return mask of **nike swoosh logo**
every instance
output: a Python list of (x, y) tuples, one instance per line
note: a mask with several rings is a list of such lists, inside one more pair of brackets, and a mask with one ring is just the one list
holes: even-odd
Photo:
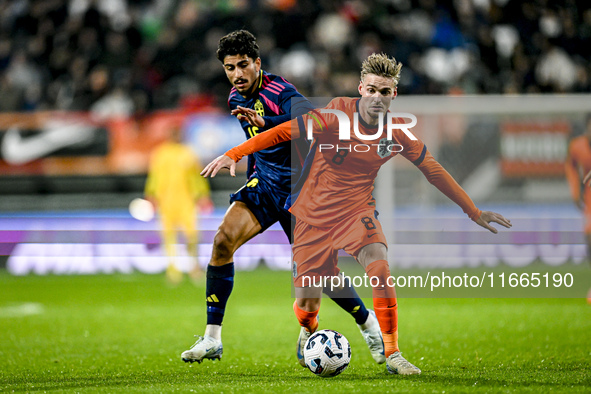
[(60, 149), (71, 146), (91, 142), (94, 135), (94, 128), (81, 122), (71, 123), (73, 122), (53, 121), (42, 132), (36, 135), (23, 138), (17, 127), (13, 127), (6, 131), (0, 149), (1, 156), (6, 162), (12, 165), (21, 165), (43, 157)]
[(379, 233), (374, 233), (369, 235), (366, 237), (371, 238), (373, 236), (378, 234)]

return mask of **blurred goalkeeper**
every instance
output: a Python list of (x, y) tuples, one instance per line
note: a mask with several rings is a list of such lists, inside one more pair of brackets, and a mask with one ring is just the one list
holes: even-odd
[(168, 261), (166, 276), (170, 283), (177, 284), (182, 281), (183, 274), (178, 265), (176, 253), (178, 230), (182, 231), (186, 241), (187, 251), (192, 260), (192, 266), (189, 271), (189, 276), (196, 281), (204, 276), (198, 261), (198, 247), (197, 214), (199, 208), (209, 212), (213, 206), (210, 199), (210, 191), (208, 182), (199, 176), (200, 166), (198, 159), (190, 147), (183, 144), (183, 134), (180, 128), (175, 128), (171, 133), (170, 140), (163, 143), (157, 147), (150, 157), (149, 171), (145, 187), (145, 198), (151, 202), (159, 212), (162, 238)]
[[(300, 324), (310, 336), (318, 327), (317, 317), (321, 301), (321, 290), (308, 283), (320, 283), (325, 278), (338, 275), (337, 253), (341, 248), (354, 257), (370, 277), (376, 277), (380, 281), (372, 288), (374, 309), (383, 335), (387, 369), (391, 373), (406, 375), (420, 374), (421, 370), (401, 356), (398, 344), (398, 309), (395, 289), (387, 285), (390, 271), (387, 259), (387, 242), (380, 224), (372, 195), (373, 185), (380, 166), (399, 153), (414, 164), (432, 184), (463, 209), (471, 220), (494, 233), (498, 231), (488, 223), (494, 222), (508, 228), (512, 224), (500, 214), (479, 210), (466, 193), (451, 176), (431, 155), (422, 141), (413, 139), (399, 128), (393, 130), (391, 138), (387, 138), (386, 128), (378, 128), (387, 124), (388, 110), (397, 93), (397, 86), (402, 65), (384, 54), (372, 54), (362, 64), (361, 79), (358, 89), (362, 99), (334, 98), (325, 109), (333, 112), (312, 111), (296, 121), (284, 123), (234, 148), (207, 165), (201, 174), (214, 176), (222, 168), (228, 167), (234, 175), (235, 163), (245, 155), (307, 134), (307, 125), (313, 125), (313, 144), (308, 155), (301, 180), (295, 185), (291, 210), (297, 220), (294, 232), (293, 256), (295, 293), (294, 311)], [(336, 110), (347, 115), (350, 120), (350, 135), (348, 139), (339, 139), (341, 121)], [(405, 123), (400, 119), (390, 118), (396, 124)], [(358, 127), (355, 120), (354, 114), (358, 114)]]

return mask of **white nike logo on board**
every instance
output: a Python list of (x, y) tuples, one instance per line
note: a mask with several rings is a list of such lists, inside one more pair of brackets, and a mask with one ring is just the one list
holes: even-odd
[(92, 142), (94, 134), (94, 128), (86, 123), (78, 122), (50, 121), (46, 126), (44, 130), (39, 134), (27, 137), (23, 137), (17, 128), (13, 127), (6, 131), (0, 149), (1, 156), (8, 164), (15, 165), (21, 165), (43, 157), (62, 148), (69, 147), (76, 145), (85, 145)]

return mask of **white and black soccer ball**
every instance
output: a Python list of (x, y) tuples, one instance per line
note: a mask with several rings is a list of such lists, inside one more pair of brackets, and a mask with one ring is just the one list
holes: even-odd
[(333, 330), (320, 330), (311, 335), (304, 347), (303, 354), (306, 366), (315, 374), (322, 377), (333, 377), (338, 375), (344, 371), (349, 365), (351, 358), (351, 351), (349, 341), (340, 333)]

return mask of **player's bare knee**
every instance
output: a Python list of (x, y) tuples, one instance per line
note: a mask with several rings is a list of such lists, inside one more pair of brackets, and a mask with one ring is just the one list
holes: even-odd
[(318, 311), (320, 307), (320, 302), (321, 302), (320, 298), (298, 298), (296, 301), (298, 305), (299, 308), (305, 311), (310, 312)]
[(212, 256), (210, 263), (211, 265), (218, 266), (224, 265), (232, 262), (236, 242), (224, 229), (220, 228), (215, 235), (213, 243), (213, 247)]
[(360, 251), (357, 256), (358, 262), (365, 268), (370, 264), (375, 261), (380, 260), (387, 260), (387, 250), (385, 245), (381, 243), (375, 243), (364, 246)]

